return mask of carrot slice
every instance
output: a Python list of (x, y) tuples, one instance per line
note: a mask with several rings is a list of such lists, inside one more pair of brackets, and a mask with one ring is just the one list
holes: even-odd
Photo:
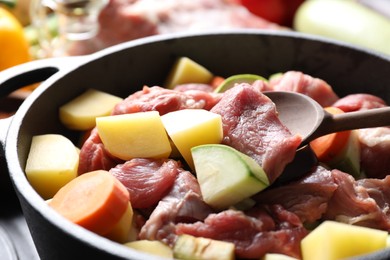
[(61, 188), (53, 197), (49, 204), (53, 208), (66, 218), (75, 223), (91, 231), (101, 235), (108, 233), (119, 221), (127, 209), (129, 201), (129, 194), (127, 190), (120, 181), (106, 171), (100, 170), (86, 173), (77, 177)]
[(215, 90), (216, 88), (226, 79), (220, 76), (214, 76), (211, 81), (210, 84)]
[[(319, 161), (324, 162), (328, 162), (334, 158), (342, 149), (346, 145), (350, 135), (352, 131), (344, 131), (330, 134), (318, 138), (309, 143), (313, 151), (316, 155)], [(341, 109), (334, 107), (328, 107), (324, 109), (331, 114), (336, 114), (345, 113)]]

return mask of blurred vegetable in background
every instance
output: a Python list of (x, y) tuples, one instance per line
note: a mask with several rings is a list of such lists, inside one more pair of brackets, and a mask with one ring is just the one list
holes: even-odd
[[(300, 32), (322, 36), (339, 40), (354, 44), (384, 53), (390, 54), (390, 0), (224, 0), (225, 4), (238, 4), (244, 6), (252, 13), (269, 21)], [(35, 59), (44, 57), (41, 44), (42, 36), (38, 32), (38, 28), (30, 24), (31, 20), (30, 11), (31, 0), (0, 0), (1, 20), (5, 9), (13, 15), (12, 34), (8, 28), (5, 34), (4, 25), (0, 28), (1, 32), (1, 40), (0, 61), (1, 65), (0, 70), (26, 61), (30, 59)], [(47, 20), (46, 28), (49, 36), (54, 39), (58, 33), (58, 20), (55, 15), (50, 15)], [(24, 34), (30, 48), (30, 57), (26, 57), (25, 43), (20, 35), (20, 25), (24, 27)], [(128, 5), (134, 5), (139, 2), (148, 2), (151, 6), (154, 3), (143, 0), (128, 0)], [(132, 23), (132, 18), (123, 22)], [(113, 2), (121, 2), (118, 0), (109, 0)], [(172, 8), (171, 13), (178, 10)], [(112, 25), (110, 23), (100, 25)]]
[(305, 0), (235, 0), (244, 6), (251, 12), (267, 20), (278, 24), (283, 26), (290, 27), (292, 26), (294, 15), (297, 9)]
[(23, 27), (22, 25), (13, 14), (2, 7), (0, 7), (0, 71), (5, 69), (28, 61), (31, 59), (29, 51), (29, 45), (25, 37)]
[(390, 55), (390, 0), (230, 0), (230, 1), (243, 5), (251, 12), (265, 19), (283, 26), (289, 27), (296, 31), (311, 34), (322, 36), (350, 43)]
[[(367, 48), (390, 55), (390, 18), (383, 14), (373, 9), (374, 6), (387, 6), (389, 9), (390, 1), (370, 0), (370, 6), (359, 3), (364, 1), (350, 0), (306, 0), (297, 10), (294, 20), (293, 28), (300, 32), (318, 35), (327, 37), (343, 41)], [(386, 10), (382, 7), (382, 11)]]
[(30, 14), (29, 16), (30, 8), (30, 0), (0, 0), (0, 7), (7, 9), (10, 12), (15, 16), (20, 23), (24, 26), (28, 25), (30, 22)]

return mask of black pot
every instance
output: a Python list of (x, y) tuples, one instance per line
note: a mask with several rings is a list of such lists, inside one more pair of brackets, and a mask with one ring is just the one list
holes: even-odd
[[(33, 135), (49, 133), (60, 133), (75, 141), (79, 134), (68, 130), (60, 123), (58, 116), (58, 107), (80, 94), (88, 88), (95, 88), (120, 96), (125, 97), (138, 90), (144, 85), (160, 85), (163, 81), (177, 56), (187, 56), (206, 67), (217, 75), (226, 76), (242, 73), (252, 73), (267, 77), (274, 73), (290, 70), (298, 70), (327, 81), (340, 96), (352, 93), (363, 92), (378, 95), (390, 104), (390, 58), (382, 55), (337, 42), (290, 32), (279, 32), (252, 30), (239, 30), (226, 32), (206, 33), (190, 35), (167, 35), (141, 39), (119, 45), (88, 56), (78, 57), (57, 58), (31, 62), (0, 73), (0, 94), (4, 95), (16, 89), (31, 83), (45, 80), (26, 100), (11, 119), (1, 121), (2, 143), (11, 179), (39, 255), (43, 259), (69, 259), (82, 257), (120, 259), (154, 259), (154, 257), (124, 247), (92, 233), (67, 221), (52, 210), (28, 183), (24, 171), (31, 141)], [(374, 259), (389, 259), (390, 251), (383, 251), (370, 257)]]

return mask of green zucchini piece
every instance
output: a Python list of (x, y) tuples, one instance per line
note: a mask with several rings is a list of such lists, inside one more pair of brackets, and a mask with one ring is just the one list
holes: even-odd
[(353, 176), (357, 179), (363, 177), (360, 168), (360, 144), (357, 132), (353, 130), (350, 135), (346, 144), (344, 148), (330, 161), (326, 164), (332, 168), (335, 168), (347, 173), (351, 174)]
[(173, 249), (173, 255), (175, 259), (190, 260), (234, 260), (234, 251), (235, 247), (233, 243), (215, 240), (207, 238), (199, 237), (195, 237), (190, 235), (184, 234), (185, 235), (180, 235)]
[(203, 198), (209, 205), (216, 209), (224, 209), (234, 205), (243, 200), (259, 192), (269, 186), (269, 181), (266, 174), (260, 165), (248, 156), (227, 145), (217, 144), (208, 144), (194, 147), (191, 150), (194, 162), (196, 174), (199, 183)]
[(235, 84), (243, 83), (247, 83), (251, 84), (257, 80), (260, 80), (267, 81), (266, 79), (258, 75), (252, 74), (237, 74), (239, 75), (234, 75), (227, 78), (213, 91), (216, 93), (221, 93), (226, 91), (231, 88), (235, 86)]

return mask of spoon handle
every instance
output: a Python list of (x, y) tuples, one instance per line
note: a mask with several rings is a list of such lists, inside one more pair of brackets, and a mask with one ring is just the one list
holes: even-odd
[(382, 107), (384, 108), (369, 109), (369, 110), (350, 112), (333, 115), (326, 112), (324, 119), (320, 126), (318, 128), (315, 134), (308, 137), (305, 141), (305, 144), (313, 140), (318, 137), (331, 133), (349, 130), (365, 128), (385, 126), (390, 126), (390, 107)]
[(381, 108), (367, 110), (352, 112), (334, 115), (333, 118), (334, 123), (333, 128), (337, 131), (357, 129), (364, 128), (386, 126), (390, 126), (390, 107), (385, 107)]

